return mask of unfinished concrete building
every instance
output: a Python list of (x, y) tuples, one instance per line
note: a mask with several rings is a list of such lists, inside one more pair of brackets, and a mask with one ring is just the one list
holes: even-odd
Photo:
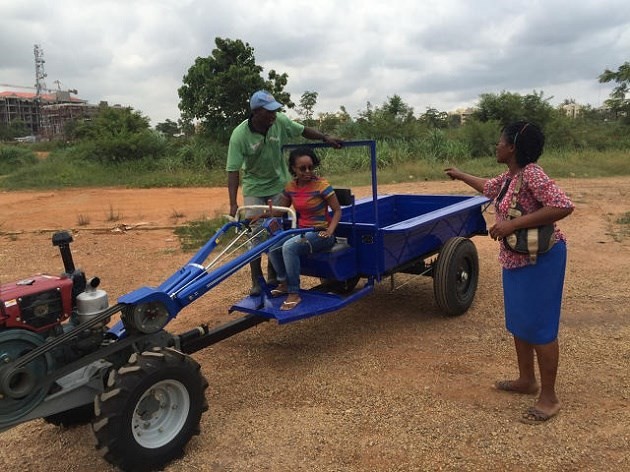
[(39, 132), (40, 122), (40, 103), (35, 98), (35, 93), (6, 91), (0, 93), (0, 125), (8, 126), (15, 122), (23, 122), (34, 136)]
[(91, 119), (98, 111), (98, 105), (87, 104), (87, 101), (72, 97), (68, 91), (59, 91), (39, 95), (35, 93), (25, 92), (6, 91), (0, 93), (0, 125), (8, 126), (17, 121), (24, 123), (31, 134), (39, 139), (63, 139), (66, 125), (73, 120), (84, 119)]

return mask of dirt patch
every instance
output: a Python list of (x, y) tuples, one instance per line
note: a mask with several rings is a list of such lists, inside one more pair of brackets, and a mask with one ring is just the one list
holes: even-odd
[[(167, 467), (165, 471), (275, 471), (546, 470), (555, 471), (628, 470), (630, 466), (629, 438), (630, 424), (630, 309), (629, 240), (616, 221), (629, 210), (630, 177), (592, 180), (564, 179), (558, 181), (577, 205), (575, 213), (560, 224), (569, 238), (569, 261), (560, 338), (562, 356), (557, 388), (564, 407), (559, 416), (543, 426), (526, 426), (517, 421), (522, 411), (533, 403), (534, 397), (499, 393), (491, 388), (494, 381), (516, 374), (512, 342), (504, 327), (496, 243), (485, 237), (473, 238), (480, 255), (480, 284), (474, 305), (462, 318), (443, 318), (434, 302), (430, 278), (396, 276), (393, 293), (388, 280), (378, 286), (375, 293), (341, 311), (287, 325), (264, 324), (195, 354), (210, 384), (207, 395), (210, 406), (202, 421), (202, 433), (188, 444), (186, 456)], [(7, 282), (39, 272), (60, 273), (63, 264), (50, 242), (50, 229), (73, 229), (75, 262), (91, 276), (98, 274), (112, 301), (135, 287), (158, 285), (192, 256), (182, 252), (171, 228), (185, 221), (227, 212), (227, 189), (101, 189), (1, 193), (0, 279)], [(56, 471), (114, 470), (96, 454), (88, 426), (60, 429), (38, 419), (0, 434), (0, 468)], [(247, 273), (238, 273), (188, 308), (168, 327), (176, 333), (205, 322), (213, 326), (232, 319), (226, 310), (248, 290)], [(381, 187), (381, 193), (467, 193), (462, 183), (443, 181)], [(358, 188), (357, 195), (369, 195), (369, 188)], [(90, 223), (78, 225), (80, 214)]]

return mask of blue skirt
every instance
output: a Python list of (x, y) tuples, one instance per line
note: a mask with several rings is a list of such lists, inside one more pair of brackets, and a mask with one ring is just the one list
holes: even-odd
[(565, 241), (558, 241), (550, 251), (538, 256), (536, 264), (514, 269), (503, 269), (503, 282), (504, 304), (507, 329), (516, 337), (532, 344), (540, 345), (550, 343), (557, 338), (558, 332), (567, 255)]

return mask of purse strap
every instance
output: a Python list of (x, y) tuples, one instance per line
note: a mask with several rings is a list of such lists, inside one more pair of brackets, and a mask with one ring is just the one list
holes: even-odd
[(522, 212), (517, 208), (518, 193), (519, 194), (523, 181), (523, 175), (521, 172), (515, 185), (513, 193), (511, 199), (510, 206), (507, 213), (509, 218), (511, 219), (522, 216)]

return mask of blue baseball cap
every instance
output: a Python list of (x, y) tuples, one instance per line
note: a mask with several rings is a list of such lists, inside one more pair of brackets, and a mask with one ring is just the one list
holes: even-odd
[(250, 109), (254, 110), (262, 107), (263, 108), (270, 111), (275, 111), (283, 107), (283, 105), (275, 100), (275, 99), (269, 92), (262, 90), (256, 92), (251, 96), (250, 101)]

